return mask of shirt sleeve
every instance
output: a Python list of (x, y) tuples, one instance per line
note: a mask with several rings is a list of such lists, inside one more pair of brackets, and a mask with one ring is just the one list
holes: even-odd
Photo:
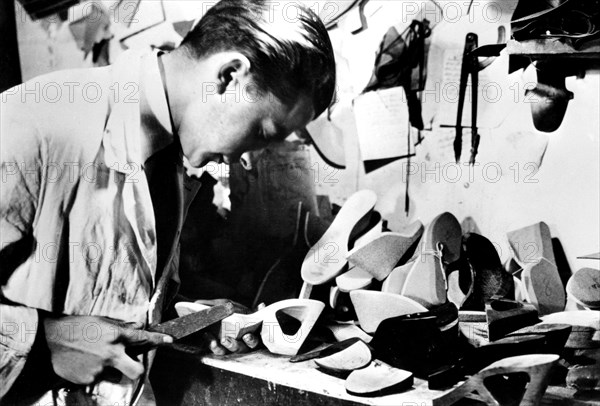
[(0, 304), (0, 400), (6, 394), (21, 372), (24, 366), (35, 340), (38, 324), (38, 314), (36, 310), (22, 306)]
[(0, 399), (6, 393), (22, 370), (36, 337), (38, 318), (37, 310), (10, 303), (3, 299), (1, 290), (17, 267), (21, 264), (33, 253), (34, 247), (33, 226), (40, 188), (40, 180), (43, 172), (41, 154), (42, 150), (34, 120), (35, 115), (28, 108), (24, 99), (23, 84), (0, 94), (0, 153), (1, 159), (0, 178)]

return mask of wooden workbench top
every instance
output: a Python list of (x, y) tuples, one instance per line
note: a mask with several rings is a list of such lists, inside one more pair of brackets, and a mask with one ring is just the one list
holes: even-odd
[[(151, 379), (159, 405), (163, 404), (171, 406), (195, 405), (282, 405), (307, 406), (324, 405), (331, 406), (390, 405), (423, 406), (434, 405), (434, 400), (450, 391), (433, 391), (428, 389), (426, 381), (415, 378), (412, 389), (393, 395), (370, 398), (353, 396), (346, 393), (343, 380), (320, 372), (313, 360), (297, 363), (289, 363), (289, 357), (270, 354), (267, 350), (260, 350), (246, 354), (230, 355), (224, 357), (208, 356), (200, 357), (177, 352), (166, 348), (158, 351)], [(550, 386), (546, 392), (542, 402), (543, 406), (558, 405), (600, 405), (600, 397), (598, 393), (577, 393), (572, 389)]]
[[(294, 388), (300, 391), (308, 391), (354, 403), (370, 405), (413, 405), (424, 406), (433, 405), (433, 400), (452, 390), (438, 391), (428, 389), (427, 381), (415, 378), (412, 389), (398, 394), (372, 398), (354, 396), (347, 394), (344, 385), (344, 380), (320, 372), (313, 360), (297, 363), (290, 363), (288, 357), (269, 354), (265, 349), (251, 353), (224, 357), (207, 356), (202, 358), (202, 362), (206, 365), (224, 370), (257, 378), (268, 382), (269, 386), (281, 385)], [(544, 405), (600, 405), (599, 394), (584, 394), (576, 395), (573, 389), (550, 386), (547, 391), (542, 403)]]
[(209, 366), (264, 380), (273, 385), (281, 385), (349, 401), (369, 405), (396, 405), (413, 402), (421, 406), (432, 405), (432, 400), (449, 391), (431, 391), (427, 389), (427, 382), (416, 378), (412, 389), (399, 394), (373, 398), (358, 397), (347, 394), (344, 385), (344, 380), (321, 372), (316, 369), (316, 364), (312, 360), (296, 363), (289, 362), (289, 357), (272, 355), (264, 350), (260, 350), (249, 354), (231, 355), (222, 358), (211, 356), (203, 357), (203, 363)]

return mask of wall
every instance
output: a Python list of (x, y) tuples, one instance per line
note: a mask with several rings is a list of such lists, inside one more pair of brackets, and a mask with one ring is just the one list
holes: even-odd
[[(496, 61), (488, 70), (489, 79), (502, 84), (503, 96), (490, 110), (494, 124), (479, 131), (482, 136), (477, 166), (471, 170), (466, 166), (455, 167), (451, 146), (452, 130), (441, 130), (436, 122), (441, 104), (436, 102), (444, 94), (428, 91), (424, 101), (424, 114), (432, 130), (423, 133), (425, 140), (415, 149), (416, 155), (411, 161), (397, 161), (366, 175), (362, 164), (352, 112), (352, 102), (369, 80), (379, 42), (389, 27), (395, 25), (400, 31), (421, 14), (434, 24), (429, 65), (428, 87), (443, 82), (444, 48), (461, 49), (465, 31), (476, 29), (481, 35), (481, 43), (495, 42), (497, 22), (493, 10), (502, 10), (501, 21), (505, 25), (515, 2), (476, 2), (471, 16), (467, 16), (464, 2), (439, 1), (440, 9), (429, 1), (371, 0), (366, 7), (369, 29), (357, 35), (349, 34), (348, 21), (343, 21), (331, 33), (337, 54), (339, 77), (339, 101), (333, 113), (334, 122), (343, 130), (347, 169), (339, 171), (327, 166), (313, 153), (311, 166), (318, 193), (329, 195), (334, 203), (340, 204), (353, 192), (362, 188), (373, 188), (379, 196), (378, 208), (395, 231), (417, 219), (427, 222), (442, 211), (451, 211), (461, 220), (468, 216), (473, 217), (481, 232), (497, 244), (503, 260), (510, 256), (505, 239), (506, 232), (539, 221), (549, 223), (553, 237), (560, 238), (572, 270), (588, 265), (598, 267), (597, 262), (578, 261), (577, 256), (600, 251), (600, 185), (599, 107), (600, 81), (598, 72), (588, 72), (584, 79), (569, 78), (566, 85), (574, 94), (561, 127), (551, 135), (534, 130), (531, 118), (529, 100), (525, 95), (526, 84), (534, 80), (532, 68), (507, 76), (506, 59)], [(54, 19), (32, 22), (17, 3), (17, 26), (24, 80), (56, 69), (87, 66), (91, 64), (77, 48), (66, 24)], [(171, 7), (167, 11), (175, 20), (196, 14), (177, 15), (178, 2), (165, 2)], [(409, 182), (410, 211), (405, 213), (405, 191), (407, 178)], [(450, 100), (443, 108), (455, 108)], [(442, 18), (440, 8), (446, 13)], [(321, 4), (308, 1), (309, 5)]]
[[(505, 2), (492, 4), (504, 14), (498, 22), (487, 2), (475, 2), (474, 12), (468, 17), (464, 8), (461, 15), (454, 6), (464, 3), (440, 2), (447, 14), (442, 19), (430, 2), (419, 2), (423, 7), (422, 11), (434, 24), (428, 70), (428, 91), (424, 96), (424, 117), (432, 129), (421, 134), (426, 138), (416, 149), (416, 156), (409, 161), (400, 160), (367, 174), (360, 159), (356, 130), (352, 122), (352, 99), (360, 93), (370, 78), (379, 42), (389, 27), (394, 24), (400, 31), (416, 16), (414, 2), (370, 0), (365, 10), (369, 26), (367, 31), (354, 36), (340, 23), (340, 27), (331, 33), (338, 54), (340, 85), (340, 99), (333, 112), (333, 121), (344, 129), (347, 170), (335, 171), (335, 182), (321, 180), (316, 192), (329, 194), (338, 205), (354, 191), (363, 188), (375, 189), (379, 197), (377, 208), (388, 221), (392, 230), (397, 230), (417, 219), (426, 223), (442, 211), (451, 211), (461, 222), (467, 215), (474, 219), (481, 232), (496, 244), (504, 261), (510, 256), (505, 233), (543, 220), (549, 225), (553, 237), (560, 239), (572, 272), (586, 265), (598, 268), (598, 261), (580, 260), (578, 256), (600, 251), (600, 130), (599, 115), (600, 79), (599, 72), (587, 72), (584, 79), (567, 78), (567, 88), (575, 93), (560, 129), (550, 134), (535, 131), (530, 112), (531, 98), (524, 94), (528, 84), (536, 81), (533, 67), (508, 75), (508, 58), (502, 57), (480, 75), (498, 85), (503, 91), (502, 97), (490, 96), (486, 120), (480, 121), (481, 142), (476, 167), (467, 167), (468, 152), (463, 152), (461, 165), (455, 165), (451, 143), (455, 130), (440, 128), (441, 116), (456, 114), (456, 101), (444, 91), (435, 91), (435, 83), (443, 90), (448, 79), (440, 70), (446, 62), (444, 56), (447, 49), (463, 50), (465, 33), (471, 30), (480, 33), (480, 45), (495, 42), (497, 26), (508, 22), (515, 2)], [(405, 213), (405, 191), (407, 178), (409, 182), (410, 211)], [(314, 154), (313, 159), (322, 169), (326, 165)], [(463, 142), (469, 145), (468, 130)], [(470, 125), (468, 118), (463, 124)]]

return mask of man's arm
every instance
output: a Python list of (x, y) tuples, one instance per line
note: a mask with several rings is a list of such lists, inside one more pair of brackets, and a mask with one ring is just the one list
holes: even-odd
[(173, 342), (172, 337), (162, 334), (142, 330), (131, 324), (120, 322), (109, 318), (90, 316), (42, 316), (43, 330), (51, 356), (51, 360), (54, 371), (58, 376), (72, 383), (86, 385), (94, 382), (101, 378), (107, 367), (116, 369), (131, 380), (135, 380), (145, 371), (141, 362), (126, 353), (127, 349), (138, 348), (140, 352)]
[(23, 306), (16, 306), (0, 304), (0, 401), (11, 387), (23, 369), (28, 355), (34, 343), (38, 324), (38, 318), (37, 311)]
[(31, 97), (24, 97), (20, 86), (0, 95), (0, 143), (1, 147), (0, 184), (0, 307), (2, 322), (0, 331), (0, 397), (6, 393), (20, 374), (37, 336), (38, 341), (45, 342), (50, 352), (52, 367), (58, 376), (76, 384), (86, 384), (100, 378), (106, 367), (114, 368), (130, 378), (135, 379), (143, 372), (143, 364), (126, 354), (126, 348), (131, 347), (149, 348), (172, 341), (171, 337), (142, 330), (115, 320), (101, 317), (73, 316), (46, 313), (20, 305), (19, 298), (39, 294), (50, 294), (46, 289), (54, 288), (36, 286), (34, 281), (27, 285), (27, 291), (13, 292), (9, 301), (3, 298), (2, 292), (14, 274), (34, 253), (36, 241), (35, 223), (38, 206), (44, 198), (44, 190), (49, 143), (45, 134), (57, 129), (44, 121), (42, 117), (65, 115), (65, 109)]
[[(6, 284), (12, 274), (33, 252), (33, 237), (32, 228), (39, 192), (40, 181), (38, 167), (40, 160), (38, 135), (22, 101), (22, 88), (19, 86), (0, 94), (0, 151), (1, 155), (0, 174), (0, 288)], [(38, 315), (37, 310), (5, 302), (0, 291), (0, 398), (6, 394), (22, 370), (36, 337), (38, 324)]]

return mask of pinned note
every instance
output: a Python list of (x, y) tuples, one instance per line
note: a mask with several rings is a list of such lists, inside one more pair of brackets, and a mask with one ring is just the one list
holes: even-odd
[(369, 92), (360, 96), (354, 100), (354, 107), (360, 150), (363, 161), (402, 157), (410, 155), (411, 151), (409, 132), (409, 118), (407, 100), (402, 86), (379, 91)]

